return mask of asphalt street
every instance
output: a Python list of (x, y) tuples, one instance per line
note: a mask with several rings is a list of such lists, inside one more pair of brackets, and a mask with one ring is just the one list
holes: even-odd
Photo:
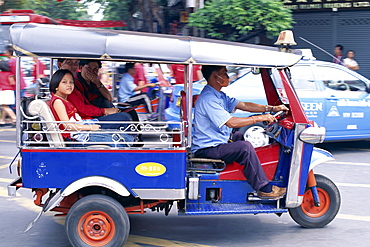
[[(366, 141), (356, 142), (322, 144), (321, 147), (332, 152), (336, 160), (332, 162), (324, 163), (316, 168), (315, 172), (329, 177), (336, 183), (340, 190), (342, 198), (342, 205), (339, 213), (332, 223), (322, 229), (305, 229), (298, 226), (287, 213), (279, 217), (275, 215), (234, 215), (212, 216), (178, 216), (175, 208), (171, 211), (170, 215), (166, 217), (163, 212), (148, 212), (143, 215), (130, 215), (131, 229), (130, 235), (126, 246), (132, 247), (183, 246), (189, 247), (232, 246), (313, 246), (317, 247), (326, 246), (370, 246), (370, 181), (370, 142)], [(17, 197), (7, 197), (6, 185), (18, 176), (13, 168), (13, 174), (9, 174), (8, 166), (17, 151), (15, 143), (15, 129), (7, 126), (0, 128), (0, 208), (2, 224), (0, 224), (0, 247), (65, 247), (70, 246), (64, 230), (64, 217), (56, 217), (50, 212), (46, 213), (28, 233), (22, 233), (28, 223), (35, 218), (40, 208), (34, 205), (31, 191), (21, 188), (17, 193)]]

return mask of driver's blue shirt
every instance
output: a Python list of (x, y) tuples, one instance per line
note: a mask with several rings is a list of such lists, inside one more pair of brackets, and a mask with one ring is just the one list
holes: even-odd
[(191, 149), (193, 153), (200, 149), (210, 147), (214, 147), (228, 142), (230, 135), (231, 129), (224, 124), (232, 117), (231, 115), (239, 101), (237, 99), (228, 97), (224, 92), (219, 92), (209, 85), (206, 85), (200, 95), (196, 102), (194, 114), (194, 129)]

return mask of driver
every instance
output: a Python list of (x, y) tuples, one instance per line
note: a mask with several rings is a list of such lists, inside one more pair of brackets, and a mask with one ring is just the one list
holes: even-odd
[(237, 109), (252, 112), (262, 112), (271, 110), (278, 111), (288, 111), (289, 109), (284, 105), (275, 106), (263, 105), (247, 102), (241, 102), (234, 98), (228, 97), (221, 89), (229, 85), (229, 77), (225, 66), (212, 66), (208, 65), (202, 67), (202, 73), (207, 82), (196, 103), (194, 114), (194, 130), (192, 146), (192, 151), (196, 157), (206, 158), (221, 159), (227, 163), (236, 162), (245, 167), (243, 170), (245, 176), (252, 187), (257, 191), (260, 198), (273, 199), (277, 199), (283, 197), (286, 192), (286, 188), (281, 188), (271, 184), (267, 178), (252, 145), (247, 141), (241, 140), (240, 135), (236, 135), (231, 142), (229, 139), (232, 128), (238, 128), (265, 121), (270, 123), (277, 120), (271, 114), (267, 114), (245, 118), (233, 117), (229, 114)]

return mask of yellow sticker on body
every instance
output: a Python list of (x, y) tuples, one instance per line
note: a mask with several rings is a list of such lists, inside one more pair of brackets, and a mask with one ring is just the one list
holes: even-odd
[(166, 167), (164, 165), (154, 162), (144, 162), (146, 163), (142, 163), (136, 166), (135, 171), (139, 174), (143, 176), (152, 177), (163, 175), (166, 171)]

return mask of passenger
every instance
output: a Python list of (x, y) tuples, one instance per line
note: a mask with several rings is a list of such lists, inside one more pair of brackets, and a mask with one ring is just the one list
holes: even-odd
[(260, 122), (266, 121), (270, 123), (277, 120), (271, 114), (267, 114), (245, 118), (233, 117), (229, 114), (237, 109), (252, 112), (261, 112), (273, 110), (276, 111), (286, 111), (289, 109), (284, 105), (274, 106), (257, 104), (248, 102), (241, 102), (234, 98), (228, 97), (221, 89), (229, 85), (229, 78), (226, 67), (222, 66), (202, 66), (202, 73), (207, 82), (196, 103), (194, 115), (194, 131), (191, 151), (197, 156), (195, 157), (222, 159), (227, 163), (236, 162), (245, 167), (243, 170), (245, 176), (252, 187), (258, 192), (258, 197), (276, 199), (281, 198), (286, 192), (286, 188), (281, 188), (271, 184), (267, 178), (251, 143), (243, 140), (242, 135), (237, 135), (229, 141), (231, 129), (251, 125)]
[(136, 72), (134, 67), (134, 63), (126, 63), (126, 64), (125, 68), (126, 72), (123, 76), (120, 83), (120, 87), (118, 91), (119, 100), (120, 102), (129, 103), (129, 104), (134, 106), (142, 104), (144, 104), (148, 113), (153, 113), (150, 99), (146, 93), (141, 93), (137, 94), (137, 92), (142, 90), (144, 88), (157, 86), (156, 85), (155, 83), (151, 83), (145, 84), (141, 86), (137, 86), (134, 82), (134, 80), (133, 76)]
[[(74, 88), (72, 92), (68, 97), (69, 102), (76, 106), (78, 113), (83, 119), (96, 118), (100, 121), (130, 121), (132, 120), (137, 121), (138, 119), (136, 114), (136, 119), (134, 119), (130, 113), (120, 112), (119, 108), (112, 107), (104, 108), (100, 108), (93, 105), (80, 93), (78, 89)], [(71, 71), (74, 76), (78, 73), (79, 60), (75, 59), (58, 59), (58, 67), (61, 69), (67, 69)], [(101, 128), (116, 129), (118, 125), (112, 125), (104, 124)], [(139, 139), (141, 138), (139, 135)]]
[(80, 72), (77, 72), (76, 76), (75, 85), (82, 95), (92, 104), (98, 107), (103, 108), (107, 108), (114, 107), (112, 102), (113, 98), (110, 92), (101, 82), (98, 75), (101, 67), (101, 61), (97, 60), (80, 60), (79, 65)]
[[(114, 114), (119, 112), (119, 109), (112, 106), (107, 108), (103, 108), (97, 107), (91, 104), (75, 87), (75, 88), (72, 93), (69, 97), (69, 101), (76, 106), (79, 111), (79, 113), (83, 118), (90, 117), (97, 117), (109, 115)], [(59, 69), (67, 69), (71, 71), (75, 78), (77, 75), (79, 64), (79, 60), (77, 59), (58, 59), (58, 65)]]
[[(60, 127), (63, 129), (74, 131), (94, 131), (98, 130), (102, 127), (103, 123), (99, 123), (98, 119), (83, 120), (74, 105), (68, 101), (68, 97), (74, 89), (74, 80), (72, 72), (63, 69), (57, 71), (51, 78), (49, 87), (52, 94), (52, 98), (48, 103), (54, 116), (57, 121), (73, 121)], [(63, 134), (63, 137), (68, 140), (84, 142), (112, 142), (113, 140), (118, 142), (125, 141), (133, 142), (134, 138), (126, 134), (114, 135), (107, 133), (80, 133), (72, 135)], [(81, 123), (72, 123), (75, 121), (79, 122)], [(123, 144), (118, 145), (122, 146)]]
[(62, 58), (58, 59), (58, 68), (61, 69), (67, 69), (71, 71), (74, 76), (75, 77), (79, 69), (79, 60), (77, 59), (65, 59)]

